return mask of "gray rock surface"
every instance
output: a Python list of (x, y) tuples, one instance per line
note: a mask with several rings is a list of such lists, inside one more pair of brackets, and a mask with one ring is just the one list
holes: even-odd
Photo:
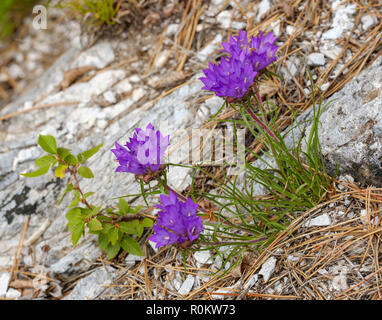
[(93, 300), (99, 298), (102, 293), (106, 290), (105, 286), (111, 283), (116, 276), (116, 270), (109, 266), (102, 266), (94, 270), (90, 275), (86, 277), (81, 279), (75, 287), (73, 291), (67, 296), (62, 299), (64, 300)]
[[(45, 176), (33, 179), (21, 177), (18, 173), (34, 170), (34, 159), (43, 154), (37, 146), (38, 133), (53, 134), (57, 139), (59, 145), (72, 148), (75, 153), (104, 142), (103, 149), (87, 163), (95, 174), (96, 179), (81, 181), (81, 187), (86, 191), (96, 191), (95, 204), (111, 204), (110, 198), (139, 192), (139, 186), (132, 175), (115, 173), (116, 164), (110, 151), (115, 141), (123, 143), (130, 137), (136, 127), (144, 127), (150, 122), (171, 136), (170, 162), (180, 162), (185, 155), (174, 147), (188, 135), (184, 129), (198, 128), (208, 116), (215, 113), (221, 105), (222, 99), (214, 97), (200, 104), (195, 102), (200, 97), (202, 84), (196, 75), (185, 85), (153, 104), (143, 105), (139, 102), (148, 94), (148, 88), (138, 75), (127, 72), (123, 66), (118, 66), (120, 54), (118, 50), (120, 44), (110, 40), (97, 42), (90, 48), (82, 48), (79, 43), (64, 53), (35, 83), (29, 90), (0, 111), (0, 116), (37, 105), (74, 101), (80, 102), (73, 105), (60, 105), (30, 112), (0, 122), (0, 268), (10, 268), (27, 216), (31, 216), (25, 239), (29, 239), (40, 230), (45, 221), (50, 221), (37, 240), (21, 250), (20, 263), (26, 267), (38, 265), (48, 268), (50, 277), (66, 278), (73, 274), (80, 274), (92, 267), (100, 254), (95, 237), (88, 235), (73, 249), (66, 226), (65, 211), (71, 199), (67, 197), (59, 207), (54, 206), (65, 186), (65, 182), (55, 178), (52, 172)], [(338, 162), (341, 172), (352, 174), (358, 181), (382, 186), (381, 156), (382, 146), (381, 90), (382, 56), (368, 69), (328, 100), (338, 99), (328, 106), (321, 119), (320, 136), (323, 152), (327, 156), (329, 171), (333, 171)], [(103, 291), (102, 286), (111, 282), (114, 269), (101, 267), (81, 280), (66, 299), (97, 299)], [(321, 47), (320, 52), (328, 58), (333, 60), (342, 48), (334, 46), (330, 40), (344, 36), (353, 26), (350, 17), (354, 7), (345, 5), (343, 12), (336, 13), (328, 31), (322, 35), (322, 40), (329, 41), (327, 48)], [(63, 90), (59, 89), (65, 70), (92, 65), (96, 70), (91, 71), (87, 80), (75, 83)], [(183, 190), (191, 180), (188, 169), (173, 167), (169, 173), (169, 182), (178, 191)], [(284, 77), (289, 79), (303, 72), (301, 58), (291, 56), (281, 71)], [(199, 60), (205, 61), (216, 48), (220, 38), (218, 33), (211, 43), (200, 50)], [(259, 16), (267, 11), (271, 1), (265, 0), (259, 4)], [(223, 0), (213, 0), (213, 10), (218, 9)], [(300, 121), (308, 119), (312, 111), (308, 111), (299, 117)], [(2, 274), (3, 292), (8, 292), (4, 285), (7, 274)], [(221, 23), (226, 23), (228, 15), (224, 12)], [(198, 263), (208, 263), (200, 255)], [(190, 279), (185, 292), (192, 288)], [(20, 70), (10, 70), (16, 75)], [(213, 264), (218, 268), (218, 259)], [(337, 7), (341, 1), (335, 1)], [(179, 282), (178, 291), (183, 282)]]
[[(340, 174), (353, 176), (356, 181), (366, 185), (382, 187), (382, 63), (382, 57), (378, 57), (374, 64), (357, 76), (342, 89), (323, 102), (321, 106), (326, 106), (320, 118), (319, 133), (319, 138), (323, 154), (326, 158), (327, 173), (334, 175), (338, 165)], [(312, 109), (309, 109), (296, 118), (300, 126), (292, 130), (288, 129), (284, 132), (291, 131), (285, 138), (286, 145), (291, 147), (293, 143), (292, 135), (297, 142), (300, 138), (301, 133), (305, 131), (304, 137), (308, 136), (311, 129)], [(248, 176), (244, 170), (237, 177), (237, 186), (251, 185), (253, 195), (262, 195), (268, 192), (264, 186), (249, 180)], [(263, 161), (257, 160), (252, 165), (264, 169), (268, 167)], [(265, 160), (273, 169), (276, 165), (272, 158), (265, 156)], [(306, 140), (302, 139), (302, 149), (306, 151)], [(224, 210), (224, 214), (231, 215), (228, 211)]]
[[(382, 187), (382, 69), (382, 57), (379, 57), (370, 67), (362, 72), (350, 82), (346, 84), (344, 88), (334, 94), (321, 104), (326, 107), (320, 118), (319, 137), (323, 153), (326, 157), (328, 172), (334, 175), (337, 164), (341, 174), (350, 174), (357, 182), (378, 187)], [(300, 123), (312, 118), (312, 110), (310, 109), (298, 117)], [(310, 132), (311, 125), (305, 126), (300, 126), (306, 133)], [(298, 129), (294, 129), (296, 140), (301, 135)], [(306, 144), (302, 144), (303, 149)], [(288, 143), (291, 144), (291, 138)]]
[[(138, 127), (145, 128), (150, 122), (165, 134), (170, 134), (171, 147), (178, 145), (187, 135), (186, 129), (199, 127), (204, 119), (216, 112), (221, 105), (221, 100), (212, 98), (201, 104), (199, 110), (192, 110), (189, 105), (197, 105), (193, 102), (205, 93), (201, 92), (202, 83), (195, 77), (185, 85), (151, 105), (142, 106), (137, 102), (145, 94), (145, 87), (135, 83), (127, 86), (130, 91), (134, 87), (140, 95), (129, 95), (124, 99), (104, 107), (98, 104), (96, 97), (108, 95), (112, 92), (122, 93), (126, 88), (126, 84), (120, 85), (130, 77), (122, 67), (113, 69), (101, 70), (117, 60), (115, 52), (119, 45), (111, 41), (98, 43), (87, 49), (74, 48), (65, 53), (39, 80), (37, 85), (2, 110), (0, 116), (23, 109), (25, 102), (38, 100), (40, 105), (78, 100), (79, 104), (67, 106), (63, 105), (24, 113), (0, 122), (0, 268), (10, 268), (27, 216), (31, 217), (25, 237), (25, 241), (38, 232), (46, 220), (50, 222), (35, 243), (22, 248), (20, 260), (25, 267), (39, 265), (46, 267), (51, 277), (60, 276), (65, 278), (88, 270), (100, 255), (96, 237), (91, 235), (82, 238), (76, 247), (72, 247), (70, 234), (67, 230), (65, 214), (72, 197), (66, 197), (59, 207), (55, 205), (67, 182), (56, 178), (52, 172), (37, 178), (26, 178), (19, 175), (20, 172), (35, 171), (34, 160), (44, 154), (36, 143), (39, 134), (51, 134), (56, 137), (58, 146), (70, 147), (75, 154), (102, 142), (105, 146), (87, 163), (95, 175), (95, 179), (81, 179), (80, 184), (84, 192), (95, 191), (96, 195), (92, 203), (96, 205), (111, 204), (110, 198), (140, 192), (140, 187), (132, 174), (114, 173), (117, 166), (111, 151), (116, 140), (123, 145)], [(75, 83), (63, 90), (58, 87), (63, 78), (63, 72), (70, 69), (91, 64), (97, 68), (97, 73), (86, 81)], [(168, 177), (169, 182), (176, 190), (181, 191), (190, 183), (189, 169), (174, 167), (169, 170)], [(174, 149), (168, 160), (174, 162), (186, 157), (186, 153), (178, 152)], [(72, 292), (76, 299), (81, 296), (81, 291)], [(87, 288), (88, 284), (82, 283), (83, 287)]]

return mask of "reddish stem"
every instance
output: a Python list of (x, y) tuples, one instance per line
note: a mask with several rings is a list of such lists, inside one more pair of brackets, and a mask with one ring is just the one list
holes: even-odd
[(250, 115), (254, 121), (255, 121), (260, 125), (262, 129), (266, 131), (268, 135), (272, 138), (277, 142), (279, 142), (279, 140), (277, 138), (267, 127), (255, 114), (251, 109), (249, 106), (247, 109), (247, 111)]

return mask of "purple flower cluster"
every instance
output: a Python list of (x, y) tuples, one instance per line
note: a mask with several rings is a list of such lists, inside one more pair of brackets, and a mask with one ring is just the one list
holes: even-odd
[(199, 78), (206, 85), (202, 88), (212, 91), (215, 91), (218, 96), (227, 97), (234, 97), (238, 98), (243, 96), (247, 91), (257, 73), (253, 69), (247, 56), (243, 54), (236, 59), (229, 59), (225, 57), (221, 59), (220, 65), (215, 65), (209, 62), (209, 69), (203, 70), (207, 78)]
[(153, 126), (150, 122), (145, 131), (137, 127), (136, 131), (130, 141), (125, 144), (126, 148), (115, 142), (116, 149), (110, 150), (114, 153), (120, 166), (116, 169), (116, 172), (128, 172), (140, 175), (146, 175), (158, 171), (162, 165), (165, 152), (169, 144), (169, 136), (163, 137), (159, 130), (155, 131)]
[(153, 226), (154, 234), (149, 237), (150, 240), (156, 243), (156, 248), (175, 243), (183, 243), (190, 240), (191, 242), (197, 238), (203, 229), (202, 219), (196, 215), (198, 204), (194, 203), (190, 197), (185, 202), (179, 201), (175, 193), (170, 191), (169, 196), (161, 195), (160, 197), (161, 201), (161, 205), (157, 205), (155, 206), (161, 210), (158, 214), (157, 224)]
[[(189, 198), (184, 202), (178, 200), (177, 196), (174, 192), (170, 191), (169, 196), (160, 195), (161, 204), (155, 206), (161, 210), (158, 214), (157, 224), (153, 228), (154, 234), (148, 238), (156, 244), (156, 248), (174, 243), (180, 243), (191, 242), (195, 240), (203, 229), (203, 224), (201, 218), (197, 216), (197, 211), (198, 205)], [(152, 176), (151, 174), (161, 169), (165, 152), (169, 144), (169, 136), (163, 137), (159, 130), (156, 131), (150, 122), (145, 131), (138, 127), (132, 138), (125, 144), (126, 148), (115, 142), (116, 148), (111, 150), (117, 158), (119, 165), (115, 172), (129, 172), (137, 175)]]
[(264, 36), (261, 31), (257, 37), (252, 37), (248, 41), (247, 31), (239, 31), (239, 35), (234, 37), (230, 37), (229, 42), (222, 42), (223, 52), (228, 53), (231, 57), (222, 57), (220, 64), (216, 65), (209, 63), (209, 69), (202, 70), (206, 76), (199, 79), (204, 83), (204, 89), (216, 92), (217, 96), (237, 98), (243, 97), (252, 83), (255, 76), (270, 64), (277, 60), (276, 53), (278, 46), (274, 44), (277, 39), (271, 32)]

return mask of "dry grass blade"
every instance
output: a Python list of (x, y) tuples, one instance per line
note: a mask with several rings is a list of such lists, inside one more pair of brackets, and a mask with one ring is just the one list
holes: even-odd
[(10, 282), (12, 281), (15, 273), (17, 273), (19, 265), (19, 258), (23, 244), (26, 231), (29, 225), (30, 217), (31, 216), (28, 216), (24, 224), (21, 234), (16, 252), (14, 258), (14, 262), (11, 269), (9, 281)]
[[(182, 35), (184, 39), (183, 43), (178, 43), (187, 50), (191, 50), (190, 49), (193, 43), (199, 19), (206, 7), (206, 5), (202, 5), (202, 0), (193, 0), (193, 7), (190, 14), (191, 19), (188, 19), (188, 23), (182, 30)], [(180, 61), (175, 71), (181, 71), (187, 59), (187, 53), (184, 53), (180, 60)]]
[(57, 106), (66, 106), (75, 105), (79, 104), (79, 101), (69, 101), (65, 102), (60, 102), (41, 105), (36, 106), (22, 110), (17, 111), (3, 116), (0, 116), (0, 121), (4, 120), (17, 116), (21, 114), (27, 113), (32, 111), (44, 109)]

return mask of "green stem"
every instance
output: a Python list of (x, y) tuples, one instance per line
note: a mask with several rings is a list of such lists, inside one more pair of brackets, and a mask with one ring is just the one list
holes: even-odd
[(73, 178), (75, 182), (75, 185), (76, 189), (80, 192), (82, 199), (81, 197), (81, 202), (82, 202), (89, 208), (87, 209), (93, 210), (93, 209), (84, 197), (84, 195), (80, 187), (78, 178), (76, 174), (77, 172), (75, 168), (73, 169), (69, 168), (69, 172)]

